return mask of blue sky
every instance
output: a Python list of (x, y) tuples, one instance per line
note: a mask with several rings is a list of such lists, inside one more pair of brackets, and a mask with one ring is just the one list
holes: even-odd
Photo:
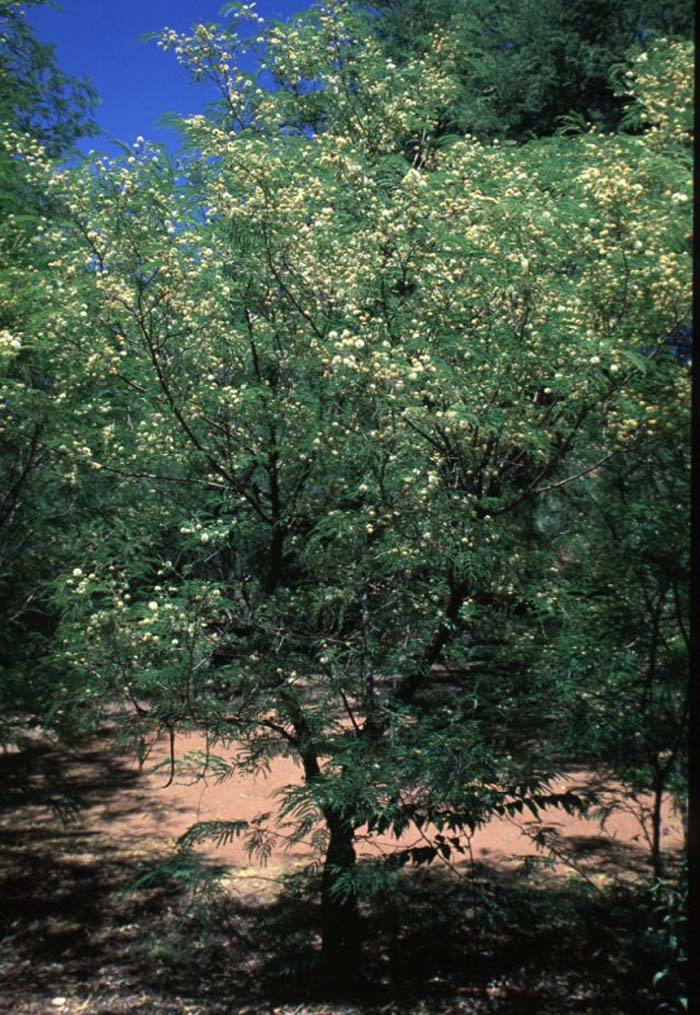
[[(64, 73), (89, 80), (96, 89), (101, 101), (95, 117), (104, 133), (102, 137), (81, 140), (80, 150), (94, 149), (109, 151), (112, 137), (130, 144), (139, 136), (173, 146), (176, 142), (175, 133), (157, 125), (158, 117), (167, 112), (186, 114), (200, 112), (213, 93), (204, 86), (191, 83), (184, 68), (177, 64), (174, 54), (162, 52), (154, 42), (145, 43), (138, 41), (144, 33), (158, 31), (166, 25), (182, 32), (198, 21), (220, 21), (221, 0), (62, 0), (61, 10), (44, 7), (30, 9), (27, 18), (41, 41), (55, 44), (57, 64)], [(258, 0), (256, 10), (264, 18), (285, 20), (292, 14), (309, 6), (308, 0)]]

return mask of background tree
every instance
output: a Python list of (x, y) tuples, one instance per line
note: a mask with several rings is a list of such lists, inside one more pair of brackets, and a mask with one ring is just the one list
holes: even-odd
[(88, 83), (65, 74), (56, 64), (55, 47), (40, 41), (26, 20), (26, 11), (31, 8), (46, 5), (46, 0), (2, 0), (0, 9), (0, 121), (11, 125), (23, 133), (31, 135), (43, 146), (50, 157), (60, 157), (66, 154), (77, 139), (97, 133), (97, 126), (91, 116), (97, 102), (97, 95)]
[(388, 56), (400, 64), (429, 50), (431, 35), (437, 31), (442, 35), (444, 51), (454, 60), (458, 88), (441, 125), (442, 131), (460, 133), (470, 132), (483, 139), (508, 138), (521, 141), (555, 133), (561, 117), (575, 114), (607, 131), (618, 129), (624, 106), (610, 81), (611, 69), (625, 62), (627, 50), (635, 46), (644, 51), (659, 37), (680, 35), (692, 39), (694, 8), (688, 0), (661, 5), (650, 0), (595, 0), (561, 0), (472, 3), (468, 0), (380, 0), (371, 6), (381, 13), (375, 28)]
[(661, 808), (665, 796), (671, 792), (683, 809), (687, 782), (688, 657), (687, 604), (689, 570), (687, 559), (687, 463), (684, 448), (677, 445), (652, 458), (630, 460), (624, 468), (610, 466), (593, 483), (583, 506), (585, 523), (574, 558), (563, 569), (569, 580), (560, 584), (572, 619), (552, 664), (560, 674), (560, 687), (570, 694), (567, 711), (571, 749), (600, 772), (606, 770), (628, 787), (633, 798), (651, 794), (652, 802), (648, 812), (639, 799), (637, 806), (657, 878), (664, 874)]
[(55, 64), (53, 47), (40, 42), (25, 21), (26, 4), (3, 0), (0, 5), (0, 125), (7, 144), (0, 146), (0, 431), (2, 435), (0, 458), (0, 695), (5, 717), (0, 738), (12, 737), (19, 728), (9, 719), (11, 708), (37, 702), (38, 685), (31, 678), (46, 650), (46, 638), (55, 623), (40, 590), (41, 583), (55, 571), (60, 553), (60, 535), (75, 499), (58, 480), (55, 464), (47, 454), (47, 437), (57, 419), (48, 394), (53, 378), (50, 362), (31, 340), (28, 332), (42, 320), (43, 307), (35, 286), (43, 262), (39, 239), (57, 213), (44, 188), (33, 185), (23, 164), (12, 152), (13, 138), (31, 139), (35, 157), (67, 157), (76, 138), (97, 131), (89, 117), (96, 100), (89, 86), (63, 74)]
[[(688, 529), (688, 406), (676, 394), (687, 384), (690, 361), (689, 327), (681, 326), (667, 337), (665, 348), (651, 342), (626, 355), (639, 374), (638, 407), (645, 412), (645, 435), (657, 437), (652, 449), (641, 446), (637, 454), (612, 460), (567, 496), (566, 511), (575, 510), (560, 550), (562, 563), (555, 578), (566, 609), (566, 622), (552, 644), (547, 663), (558, 673), (557, 684), (564, 692), (560, 731), (568, 727), (569, 747), (600, 771), (612, 773), (635, 795), (652, 793), (653, 803), (644, 823), (655, 875), (661, 877), (664, 865), (660, 838), (662, 800), (669, 792), (683, 813), (686, 799), (689, 641), (687, 628), (689, 564)], [(636, 57), (624, 78), (637, 97), (627, 108), (625, 122), (648, 129), (648, 145), (665, 153), (683, 175), (689, 170), (692, 101), (688, 91), (690, 64), (680, 71), (691, 50), (679, 44), (654, 47)], [(671, 201), (682, 207), (688, 200), (686, 186), (678, 176), (671, 184)], [(611, 414), (625, 433), (624, 406), (615, 405)], [(690, 242), (690, 233), (676, 234), (677, 251)], [(657, 360), (651, 383), (646, 387), (651, 360)], [(675, 60), (676, 72), (669, 73), (668, 59)]]

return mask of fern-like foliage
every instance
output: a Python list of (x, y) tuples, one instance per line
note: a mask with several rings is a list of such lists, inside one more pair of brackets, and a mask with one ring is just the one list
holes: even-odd
[(189, 851), (204, 842), (213, 842), (216, 847), (226, 846), (250, 830), (250, 822), (243, 820), (234, 820), (232, 821), (208, 821), (198, 822), (191, 826), (177, 841), (177, 847), (180, 852)]
[(190, 772), (197, 778), (212, 778), (217, 785), (232, 778), (238, 771), (237, 765), (219, 756), (202, 751), (191, 751), (186, 754), (183, 761), (190, 766)]

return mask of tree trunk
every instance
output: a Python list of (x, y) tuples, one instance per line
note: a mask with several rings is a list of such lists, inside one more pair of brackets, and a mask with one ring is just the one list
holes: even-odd
[(357, 896), (354, 888), (341, 895), (334, 894), (333, 889), (339, 875), (353, 872), (356, 860), (354, 845), (354, 831), (351, 823), (336, 813), (330, 811), (325, 814), (329, 837), (322, 878), (322, 953), (325, 972), (331, 982), (342, 989), (356, 985), (361, 979), (361, 945)]
[(664, 781), (662, 773), (657, 762), (654, 766), (652, 824), (652, 863), (655, 878), (661, 878), (663, 874), (663, 863), (661, 849), (661, 811), (664, 789)]
[(282, 574), (284, 546), (286, 535), (286, 531), (279, 522), (273, 528), (269, 551), (267, 575), (265, 581), (265, 592), (269, 595), (275, 592), (280, 582)]

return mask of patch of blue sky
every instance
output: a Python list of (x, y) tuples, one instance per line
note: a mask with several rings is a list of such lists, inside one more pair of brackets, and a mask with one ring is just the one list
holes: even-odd
[[(173, 53), (163, 53), (154, 41), (143, 42), (144, 35), (158, 32), (166, 27), (185, 33), (196, 22), (223, 23), (220, 0), (65, 0), (61, 9), (45, 6), (30, 8), (26, 17), (41, 41), (55, 44), (57, 64), (65, 74), (90, 81), (101, 99), (95, 117), (103, 134), (81, 139), (76, 146), (84, 153), (94, 149), (115, 155), (118, 150), (113, 141), (133, 145), (138, 137), (163, 145), (169, 150), (177, 149), (179, 138), (176, 129), (166, 123), (168, 114), (187, 116), (202, 113), (218, 96), (213, 84), (192, 82), (185, 68), (179, 65)], [(310, 6), (309, 0), (259, 0), (255, 9), (266, 21), (285, 20)], [(255, 57), (249, 55), (242, 68), (250, 73), (255, 70)], [(259, 27), (248, 25), (240, 29), (242, 35), (259, 33)]]

